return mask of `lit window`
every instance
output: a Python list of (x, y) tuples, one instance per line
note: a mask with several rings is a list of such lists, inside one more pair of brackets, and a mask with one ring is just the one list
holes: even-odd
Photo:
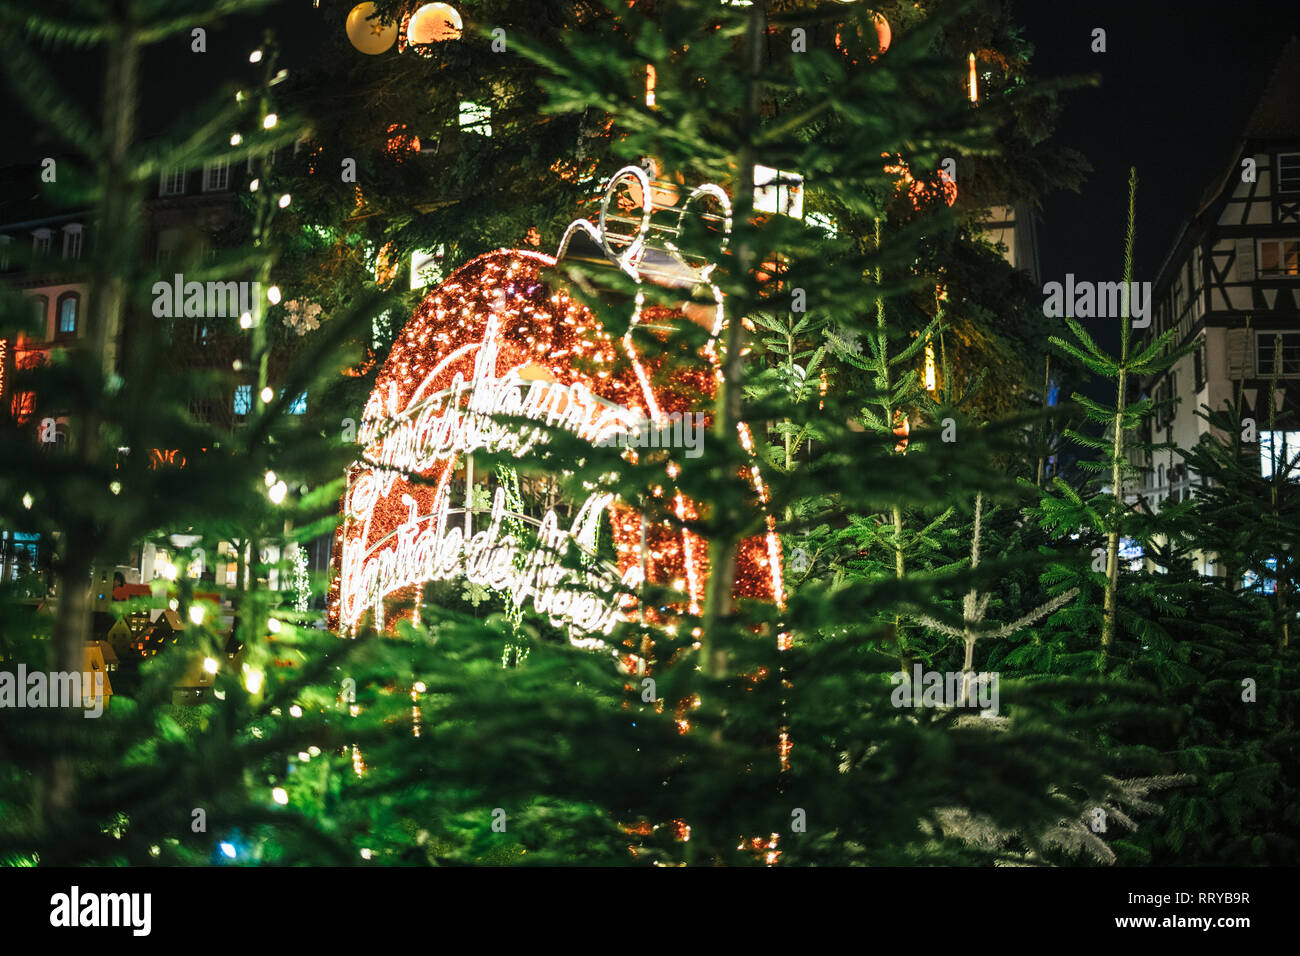
[(306, 403), (307, 393), (303, 392), (291, 401), (287, 407), (286, 413), (292, 415), (302, 415), (306, 413)]
[(229, 161), (225, 158), (209, 161), (204, 164), (203, 192), (227, 190), (229, 186)]
[(828, 238), (833, 239), (838, 236), (838, 228), (837, 224), (833, 218), (825, 214), (817, 212), (807, 214), (806, 221), (808, 226), (825, 234)]
[(252, 406), (252, 398), (251, 385), (246, 384), (237, 386), (234, 396), (233, 409), (235, 415), (246, 415), (250, 413)]
[(754, 168), (754, 208), (756, 212), (777, 213), (797, 218), (803, 218), (803, 179), (799, 174), (756, 164)]
[(1300, 431), (1265, 431), (1259, 435), (1259, 447), (1261, 476), (1270, 480), (1279, 469), (1286, 473), (1290, 480), (1300, 480), (1300, 474), (1295, 473), (1296, 466), (1300, 461)]
[(181, 195), (185, 193), (186, 174), (185, 170), (180, 168), (170, 169), (161, 174), (159, 196), (166, 196)]
[(57, 308), (57, 321), (56, 332), (58, 336), (74, 336), (78, 331), (79, 305), (79, 295), (75, 293), (66, 293), (58, 299)]
[(492, 137), (492, 128), (490, 122), (492, 114), (491, 107), (470, 101), (461, 101), (459, 107), (459, 125), (462, 130), (487, 137)]
[(1281, 277), (1300, 276), (1300, 239), (1259, 240), (1257, 275), (1263, 277)]
[(431, 284), (439, 283), (443, 278), (443, 272), (442, 263), (445, 252), (444, 246), (440, 245), (436, 251), (431, 252), (423, 250), (418, 250), (412, 253), (410, 272), (410, 286), (411, 290), (419, 289)]

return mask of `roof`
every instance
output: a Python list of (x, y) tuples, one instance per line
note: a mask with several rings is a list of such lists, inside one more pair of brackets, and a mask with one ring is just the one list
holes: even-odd
[(1297, 92), (1300, 88), (1300, 37), (1292, 36), (1280, 54), (1242, 129), (1234, 141), (1234, 148), (1225, 172), (1215, 178), (1209, 183), (1198, 204), (1197, 215), (1204, 211), (1222, 192), (1225, 181), (1239, 175), (1238, 161), (1247, 143), (1260, 140), (1300, 139), (1300, 109), (1297, 105)]

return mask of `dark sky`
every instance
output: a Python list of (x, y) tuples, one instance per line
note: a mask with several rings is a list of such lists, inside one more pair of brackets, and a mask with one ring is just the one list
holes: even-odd
[[(1035, 46), (1034, 72), (1043, 77), (1099, 73), (1102, 86), (1066, 93), (1055, 140), (1080, 150), (1095, 167), (1080, 195), (1062, 192), (1047, 197), (1040, 226), (1040, 253), (1044, 282), (1071, 272), (1080, 278), (1111, 279), (1119, 276), (1128, 167), (1135, 164), (1140, 178), (1136, 279), (1151, 279), (1210, 176), (1223, 170), (1238, 133), (1272, 63), (1288, 37), (1300, 30), (1300, 4), (1293, 0), (1010, 0), (1014, 14)], [(341, 31), (346, 2), (327, 0), (316, 10), (305, 0), (281, 0), (263, 11), (230, 19), (209, 29), (206, 54), (191, 54), (189, 36), (179, 36), (148, 51), (143, 93), (149, 106), (141, 112), (142, 133), (195, 109), (195, 90), (212, 90), (221, 82), (252, 79), (255, 74), (246, 57), (268, 27), (274, 28), (284, 48), (284, 63), (292, 69), (316, 56), (326, 31)], [(55, 62), (55, 78), (97, 112), (97, 59), (93, 51), (62, 54)], [(0, 149), (1, 161), (36, 161), (52, 152), (23, 110), (6, 111), (7, 141)], [(1091, 33), (1096, 26), (1107, 30), (1107, 53), (1091, 53)]]
[[(1063, 191), (1046, 198), (1039, 233), (1043, 280), (1062, 279), (1067, 272), (1092, 280), (1118, 280), (1121, 270), (1129, 166), (1136, 166), (1139, 178), (1135, 280), (1152, 280), (1209, 180), (1225, 171), (1246, 119), (1281, 48), (1300, 28), (1300, 4), (1295, 0), (1126, 0), (1085, 0), (1012, 0), (1013, 13), (1035, 47), (1034, 72), (1042, 77), (1100, 73), (1101, 86), (1066, 93), (1055, 140), (1083, 152), (1095, 169), (1078, 195)], [(1106, 29), (1107, 53), (1091, 53), (1092, 30), (1098, 26)]]

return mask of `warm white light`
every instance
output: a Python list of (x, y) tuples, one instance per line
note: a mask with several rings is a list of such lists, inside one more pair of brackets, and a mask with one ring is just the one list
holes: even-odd
[(260, 183), (260, 179), (255, 178), (250, 182), (249, 187), (250, 192), (255, 192), (259, 189)]
[(175, 599), (171, 599), (168, 604), (170, 610), (177, 611), (179, 607), (179, 601)]
[(232, 134), (230, 138), (230, 146), (238, 146), (242, 143), (242, 138), (241, 134), (237, 133)]
[(277, 619), (271, 617), (268, 621), (268, 630), (272, 633), (279, 633), (281, 629), (281, 622)]
[(249, 62), (254, 64), (260, 62), (263, 55), (262, 50), (258, 49), (251, 52), (249, 56)]
[(308, 753), (312, 756), (318, 756), (321, 752), (320, 748), (314, 745), (313, 745), (308, 748)]
[(281, 300), (281, 291), (277, 285), (273, 285), (267, 289), (267, 299), (273, 304), (278, 304)]
[(414, 686), (414, 690), (418, 693), (425, 693), (427, 688), (424, 682), (416, 682)]
[(227, 842), (222, 842), (220, 846), (221, 851), (228, 859), (236, 859), (236, 851), (233, 845)]
[(298, 753), (298, 758), (303, 762), (307, 762), (311, 759), (309, 754), (305, 751), (303, 751)]
[(264, 387), (260, 393), (261, 398), (264, 403), (268, 403), (272, 401), (274, 397), (274, 393), (272, 389), (269, 387)]
[[(253, 318), (250, 312), (245, 312), (241, 314), (239, 322), (241, 328), (246, 330), (252, 327), (253, 322)], [(235, 362), (242, 367), (242, 363), (237, 360)]]
[(294, 718), (300, 718), (304, 715), (301, 706), (294, 704), (289, 709), (290, 716)]
[(267, 488), (272, 487), (278, 479), (276, 473), (269, 469), (264, 476), (264, 482)]
[(29, 493), (25, 493), (22, 498), (22, 504), (25, 509), (30, 510), (33, 504), (33, 498)]
[(365, 848), (360, 851), (361, 858), (368, 860), (372, 858), (372, 852), (369, 848)]
[(289, 797), (286, 790), (281, 787), (277, 787), (272, 790), (273, 801), (282, 806), (287, 805)]
[(286, 208), (291, 203), (291, 195), (287, 193), (280, 196), (278, 204), (281, 209)]
[(278, 116), (274, 113), (269, 113), (263, 121), (263, 127), (266, 129), (271, 129), (278, 123)]
[(219, 665), (217, 660), (208, 656), (203, 662), (203, 668), (205, 672), (211, 675), (215, 675), (218, 671)]
[(287, 486), (283, 481), (279, 481), (269, 490), (269, 497), (272, 502), (278, 505), (284, 501), (287, 493)]
[(259, 670), (251, 668), (247, 665), (244, 665), (244, 680), (245, 686), (250, 694), (256, 694), (260, 692), (263, 680), (263, 673)]
[(162, 569), (162, 576), (171, 581), (176, 581), (178, 574), (178, 568), (173, 564), (168, 562)]
[(197, 626), (202, 625), (205, 615), (205, 609), (200, 605), (191, 605), (188, 612), (188, 615), (192, 623)]
[(116, 495), (120, 494), (121, 490), (121, 483), (117, 481), (110, 482), (110, 490), (112, 494)]

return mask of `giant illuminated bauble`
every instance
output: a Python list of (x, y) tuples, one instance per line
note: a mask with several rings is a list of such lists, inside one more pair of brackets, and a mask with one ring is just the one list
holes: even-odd
[[(367, 624), (390, 626), (396, 610), (417, 604), (423, 582), (462, 578), (512, 596), (517, 606), (544, 614), (575, 643), (592, 646), (637, 610), (618, 585), (634, 588), (642, 579), (680, 588), (682, 609), (697, 612), (704, 602), (708, 570), (707, 541), (664, 518), (644, 519), (641, 512), (599, 488), (561, 517), (555, 510), (527, 519), (552, 549), (524, 551), (508, 530), (520, 518), (504, 488), (497, 488), (490, 509), (472, 503), (465, 460), (482, 451), (536, 460), (551, 439), (544, 426), (568, 433), (593, 446), (645, 424), (710, 409), (718, 380), (718, 361), (711, 348), (687, 362), (678, 356), (639, 357), (629, 336), (617, 339), (604, 330), (596, 316), (553, 281), (555, 258), (534, 251), (502, 250), (470, 260), (423, 300), (394, 344), (365, 408), (357, 438), (362, 457), (349, 471), (336, 554), (337, 577), (331, 596), (331, 617), (345, 634)], [(734, 595), (783, 602), (780, 544), (770, 517), (767, 532), (741, 542)], [(575, 546), (586, 555), (607, 513), (618, 561), (606, 569), (589, 553), (588, 571), (577, 573), (547, 555)], [(674, 487), (680, 448), (665, 454), (663, 480), (648, 490), (678, 522), (696, 518), (695, 504)], [(634, 320), (656, 329), (685, 319), (681, 311), (660, 307), (637, 312)], [(767, 496), (756, 466), (748, 470), (758, 508)], [(752, 438), (742, 425), (740, 439), (752, 450)], [(672, 375), (657, 375), (670, 360)], [(553, 457), (545, 467), (562, 469)]]
[(345, 29), (349, 40), (356, 49), (363, 53), (370, 55), (382, 54), (392, 47), (397, 39), (398, 30), (396, 24), (383, 24), (377, 19), (370, 19), (377, 9), (374, 2), (364, 2), (353, 7), (346, 18)]
[[(869, 11), (876, 34), (876, 41), (877, 53), (868, 55), (868, 60), (874, 61), (878, 55), (883, 54), (889, 49), (892, 41), (892, 31), (886, 18), (881, 13)], [(835, 46), (850, 57), (850, 61), (855, 64), (859, 62), (849, 53), (849, 46), (846, 42), (842, 32), (837, 32), (835, 36)], [(865, 44), (865, 34), (863, 26), (859, 25), (854, 28), (859, 43)]]
[(439, 2), (426, 4), (420, 7), (410, 18), (407, 28), (407, 41), (414, 47), (461, 38), (464, 23), (459, 13), (448, 4)]

